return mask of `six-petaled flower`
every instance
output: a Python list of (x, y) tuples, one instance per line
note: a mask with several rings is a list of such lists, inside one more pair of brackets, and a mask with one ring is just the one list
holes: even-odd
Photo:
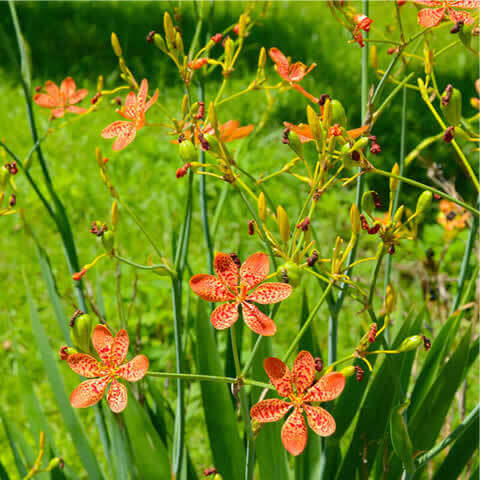
[(274, 47), (269, 50), (269, 54), (275, 65), (277, 72), (283, 79), (289, 83), (291, 87), (298, 91), (314, 103), (318, 103), (320, 100), (304, 90), (298, 83), (312, 70), (316, 67), (316, 63), (311, 64), (309, 68), (301, 62), (291, 63), (279, 49)]
[(314, 383), (315, 375), (315, 362), (311, 354), (306, 351), (302, 351), (296, 356), (292, 371), (278, 358), (271, 357), (264, 359), (264, 367), (267, 374), (280, 396), (289, 400), (273, 399), (262, 400), (251, 408), (250, 414), (253, 419), (260, 423), (265, 423), (278, 421), (291, 411), (281, 430), (281, 439), (284, 446), (292, 455), (299, 455), (305, 448), (308, 434), (303, 412), (305, 412), (309, 426), (317, 434), (324, 437), (330, 436), (335, 432), (336, 424), (331, 414), (321, 407), (311, 405), (312, 402), (325, 402), (333, 400), (341, 394), (345, 385), (345, 378), (343, 374), (338, 372), (332, 372), (325, 375)]
[(144, 78), (140, 85), (137, 96), (133, 91), (128, 94), (125, 100), (124, 110), (117, 110), (117, 112), (127, 120), (121, 121), (115, 121), (104, 129), (101, 133), (102, 137), (108, 139), (117, 137), (113, 144), (113, 150), (117, 151), (123, 149), (135, 139), (137, 130), (139, 130), (145, 126), (145, 114), (152, 105), (157, 101), (158, 95), (158, 88), (149, 101), (147, 101), (148, 85), (148, 81)]
[(61, 82), (60, 89), (53, 81), (47, 81), (45, 84), (45, 89), (47, 93), (36, 93), (33, 98), (34, 102), (42, 107), (51, 109), (52, 118), (60, 118), (64, 116), (66, 111), (71, 113), (80, 114), (87, 112), (87, 109), (75, 105), (85, 98), (88, 93), (87, 89), (81, 89), (77, 90), (75, 82), (71, 77), (68, 77)]
[(114, 338), (105, 325), (97, 325), (94, 329), (92, 335), (92, 343), (101, 361), (97, 361), (93, 356), (83, 353), (76, 353), (69, 355), (66, 360), (71, 369), (90, 380), (83, 381), (71, 394), (70, 401), (72, 406), (78, 408), (84, 408), (94, 405), (100, 401), (109, 385), (106, 399), (108, 404), (113, 412), (118, 413), (124, 410), (127, 405), (127, 389), (124, 384), (119, 382), (119, 378), (133, 383), (140, 380), (145, 376), (148, 369), (148, 358), (143, 355), (137, 355), (131, 361), (124, 363), (127, 355), (129, 344), (129, 338), (126, 330), (120, 330)]
[(272, 319), (259, 310), (253, 303), (264, 304), (275, 304), (285, 299), (292, 293), (292, 287), (285, 283), (267, 283), (259, 284), (267, 277), (270, 267), (269, 257), (264, 253), (258, 252), (250, 256), (239, 268), (228, 253), (216, 253), (214, 260), (214, 267), (216, 275), (196, 274), (190, 279), (190, 285), (195, 294), (210, 302), (227, 302), (217, 307), (212, 313), (210, 319), (214, 327), (219, 330), (228, 328), (236, 322), (239, 316), (239, 307), (241, 304), (243, 317), (246, 323), (255, 333), (266, 336), (274, 335), (276, 331), (276, 326)]
[(453, 23), (462, 22), (469, 25), (473, 23), (474, 19), (470, 13), (462, 10), (456, 10), (456, 8), (465, 9), (476, 9), (480, 8), (480, 0), (412, 0), (416, 3), (428, 7), (418, 11), (418, 21), (420, 25), (427, 28), (437, 26), (448, 13), (448, 17)]

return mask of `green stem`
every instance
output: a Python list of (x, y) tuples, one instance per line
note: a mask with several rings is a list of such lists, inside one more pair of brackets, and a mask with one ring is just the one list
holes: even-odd
[(372, 308), (373, 299), (375, 291), (375, 288), (377, 280), (380, 270), (383, 258), (385, 253), (385, 249), (383, 245), (382, 244), (381, 250), (378, 255), (372, 279), (370, 286), (368, 298), (368, 306)]
[(409, 178), (386, 171), (375, 168), (370, 169), (365, 173), (376, 173), (380, 175), (397, 179), (403, 182), (424, 190), (428, 190), (456, 204), (461, 206), (472, 213), (476, 216), (480, 216), (480, 211), (464, 202), (453, 197), (435, 188), (422, 183), (416, 181)]
[(230, 329), (232, 348), (233, 355), (234, 359), (235, 369), (237, 377), (237, 378), (241, 378), (241, 368), (239, 356), (235, 330), (234, 326), (233, 325)]
[(115, 258), (119, 261), (129, 265), (137, 269), (146, 270), (154, 270), (163, 269), (168, 271), (170, 275), (175, 276), (176, 274), (169, 266), (165, 264), (145, 265), (141, 265), (119, 255), (115, 254), (114, 257)]
[(258, 335), (257, 339), (255, 343), (249, 358), (243, 369), (241, 373), (241, 377), (243, 378), (248, 372), (252, 364), (256, 354), (261, 344), (264, 337), (262, 335)]

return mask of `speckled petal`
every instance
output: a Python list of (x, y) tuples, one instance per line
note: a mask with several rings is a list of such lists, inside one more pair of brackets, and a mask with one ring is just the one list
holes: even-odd
[(54, 97), (53, 99), (50, 95), (43, 93), (38, 93), (34, 95), (33, 99), (35, 103), (42, 107), (47, 108), (53, 108), (57, 106), (57, 102), (56, 104)]
[(288, 81), (289, 79), (288, 75), (289, 65), (288, 59), (285, 56), (278, 48), (274, 47), (269, 50), (269, 54), (271, 58), (276, 65), (277, 71), (282, 78)]
[(72, 94), (68, 100), (69, 104), (75, 104), (79, 102), (84, 99), (87, 95), (89, 90), (85, 89), (79, 89)]
[(467, 25), (469, 25), (473, 24), (474, 20), (471, 14), (467, 12), (455, 10), (451, 8), (449, 10), (448, 8), (448, 13), (449, 17), (452, 22), (456, 23), (460, 21)]
[(304, 408), (307, 416), (308, 423), (311, 429), (320, 436), (325, 437), (332, 435), (335, 431), (336, 427), (335, 421), (331, 414), (321, 407), (316, 406), (316, 407), (304, 404)]
[(236, 322), (238, 318), (238, 305), (240, 305), (236, 302), (234, 303), (228, 303), (218, 306), (212, 313), (210, 318), (211, 322), (216, 329), (221, 330), (228, 328)]
[(67, 106), (65, 110), (71, 113), (78, 114), (82, 114), (87, 112), (88, 110), (82, 107), (74, 106), (76, 105)]
[(230, 300), (233, 300), (235, 297), (214, 275), (202, 274), (195, 274), (190, 280), (190, 286), (194, 293), (205, 300), (212, 302), (218, 302)]
[(63, 117), (65, 113), (65, 109), (63, 107), (59, 107), (52, 110), (51, 115), (56, 118), (61, 118)]
[(297, 392), (301, 394), (311, 386), (314, 380), (315, 376), (315, 365), (314, 360), (311, 354), (307, 351), (304, 350), (299, 352), (295, 360), (292, 371), (293, 382), (294, 382), (296, 386)]
[(275, 334), (277, 328), (273, 320), (262, 312), (255, 306), (247, 302), (242, 302), (242, 311), (244, 320), (247, 325), (256, 333), (260, 335), (267, 336), (271, 336)]
[(64, 97), (65, 99), (69, 99), (70, 96), (74, 93), (76, 89), (76, 85), (75, 82), (72, 77), (66, 77), (62, 82), (60, 86), (60, 92)]
[(145, 111), (146, 99), (148, 91), (148, 83), (147, 79), (143, 79), (141, 83), (137, 94), (136, 109), (136, 116), (138, 116), (144, 113)]
[(282, 443), (289, 453), (296, 456), (302, 453), (305, 448), (308, 436), (307, 428), (303, 414), (302, 409), (297, 407), (289, 417), (284, 424), (281, 431), (281, 435)]
[(116, 335), (113, 340), (111, 348), (110, 361), (110, 366), (115, 367), (123, 363), (127, 355), (129, 346), (129, 337), (127, 331), (124, 329), (120, 329)]
[(85, 408), (94, 405), (100, 401), (110, 380), (110, 376), (105, 376), (103, 377), (84, 381), (73, 391), (70, 397), (70, 402), (73, 407), (78, 408)]
[(107, 402), (109, 406), (114, 413), (119, 413), (125, 409), (127, 405), (128, 398), (126, 386), (121, 383), (115, 380), (114, 379), (111, 385), (107, 394)]
[(289, 297), (292, 292), (292, 288), (290, 284), (275, 282), (270, 283), (265, 283), (257, 287), (246, 299), (248, 301), (252, 301), (261, 304), (272, 304), (280, 302)]
[(60, 105), (61, 104), (60, 91), (58, 87), (55, 83), (51, 81), (47, 81), (45, 84), (45, 88), (48, 94), (52, 97), (56, 104), (56, 105)]
[(442, 7), (443, 8), (434, 9), (428, 8), (420, 10), (417, 15), (418, 21), (420, 25), (427, 28), (437, 26), (443, 18), (445, 14), (446, 9)]
[(292, 383), (292, 378), (291, 373), (288, 367), (284, 362), (277, 358), (273, 357), (269, 357), (264, 360), (263, 365), (266, 372), (272, 384), (273, 384), (280, 396), (284, 397), (288, 397), (293, 392)]
[(126, 121), (122, 120), (118, 120), (106, 127), (102, 130), (101, 135), (104, 138), (108, 139), (117, 137), (124, 129), (128, 128), (131, 124), (131, 122)]
[(256, 404), (251, 408), (250, 412), (251, 418), (256, 420), (262, 423), (274, 422), (280, 420), (287, 412), (292, 406), (292, 404), (288, 402), (278, 399), (266, 399)]
[(215, 254), (214, 263), (214, 270), (220, 281), (224, 283), (227, 287), (233, 290), (238, 287), (239, 281), (239, 270), (237, 266), (230, 256), (226, 253), (219, 253), (221, 252)]
[(323, 402), (330, 401), (338, 397), (343, 391), (345, 384), (345, 378), (343, 374), (339, 372), (332, 372), (325, 375), (316, 382), (307, 392), (305, 397), (305, 401), (312, 402)]
[(156, 103), (159, 93), (158, 89), (156, 89), (153, 96), (147, 101), (144, 112), (148, 111), (151, 106)]
[(101, 366), (97, 360), (91, 356), (87, 354), (81, 353), (75, 353), (68, 356), (67, 362), (71, 369), (80, 375), (87, 378), (91, 378), (98, 377), (105, 374), (102, 370)]
[(108, 328), (104, 325), (96, 325), (93, 331), (92, 336), (92, 343), (94, 348), (103, 362), (108, 365), (109, 364), (111, 349), (113, 342), (113, 337), (110, 332)]
[(130, 361), (120, 367), (117, 372), (118, 376), (130, 382), (135, 382), (141, 380), (145, 375), (148, 370), (149, 364), (148, 358), (144, 355), (137, 355)]
[(470, 9), (479, 9), (480, 7), (480, 0), (456, 0), (458, 1), (451, 2), (450, 5), (453, 6), (461, 8)]
[(245, 262), (241, 265), (240, 276), (241, 283), (247, 287), (249, 291), (263, 281), (267, 276), (270, 269), (270, 262), (267, 254), (261, 252), (257, 252), (248, 257)]
[(115, 151), (120, 151), (131, 143), (135, 139), (137, 130), (134, 124), (126, 121), (127, 125), (120, 132), (118, 137), (114, 142), (112, 148)]

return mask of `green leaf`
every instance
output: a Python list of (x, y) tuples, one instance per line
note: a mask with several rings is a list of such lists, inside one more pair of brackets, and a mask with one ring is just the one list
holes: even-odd
[[(243, 474), (245, 463), (245, 450), (239, 434), (236, 418), (237, 416), (231, 401), (229, 387), (225, 384), (210, 382), (201, 382), (201, 390), (206, 424), (215, 466), (219, 472), (225, 479), (234, 480), (243, 480)], [(217, 376), (222, 376), (224, 371), (212, 330), (210, 326), (209, 316), (200, 300), (198, 306), (198, 311), (196, 321), (197, 342), (196, 347), (196, 360), (198, 373)]]
[(61, 415), (66, 427), (70, 434), (74, 445), (90, 479), (104, 479), (101, 471), (84, 430), (70, 404), (65, 391), (65, 387), (44, 328), (40, 321), (36, 306), (33, 301), (29, 285), (25, 277), (25, 285), (27, 298), (30, 309), (32, 331), (42, 360), (46, 371), (47, 377), (53, 392)]
[(390, 415), (390, 436), (394, 451), (401, 461), (405, 469), (408, 473), (412, 473), (414, 470), (413, 455), (413, 448), (404, 418), (403, 414), (408, 405), (408, 401), (393, 408)]
[(10, 480), (10, 478), (6, 470), (1, 462), (0, 463), (0, 480)]
[(129, 440), (129, 444), (132, 450), (132, 459), (135, 468), (139, 474), (134, 478), (170, 478), (171, 474), (171, 468), (167, 450), (157, 431), (154, 427), (146, 411), (139, 403), (134, 394), (132, 388), (129, 388), (128, 406), (121, 415), (126, 427)]
[(109, 408), (106, 408), (104, 412), (105, 414), (105, 422), (110, 440), (109, 461), (113, 474), (113, 478), (120, 480), (128, 480), (131, 478), (130, 473), (130, 464), (131, 466), (127, 444), (127, 439), (123, 429), (120, 424), (120, 417), (113, 414)]
[(4, 427), (5, 433), (9, 443), (14, 459), (16, 467), (21, 479), (27, 475), (27, 468), (25, 464), (16, 442), (15, 435), (16, 434), (12, 431), (12, 427), (6, 418), (6, 416), (0, 410), (0, 414)]

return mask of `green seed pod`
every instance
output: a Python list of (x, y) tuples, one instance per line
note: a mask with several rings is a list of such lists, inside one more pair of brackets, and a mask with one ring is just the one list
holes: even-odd
[(331, 99), (331, 123), (334, 124), (339, 124), (346, 129), (347, 125), (347, 120), (345, 111), (343, 105), (337, 100), (333, 99), (332, 101)]
[(153, 37), (153, 39), (155, 46), (161, 50), (161, 51), (166, 52), (167, 50), (165, 42), (163, 38), (160, 34), (156, 33)]
[(187, 163), (189, 163), (194, 162), (197, 158), (197, 152), (195, 147), (191, 141), (189, 140), (183, 140), (179, 145), (179, 151), (181, 159)]
[(299, 137), (297, 133), (291, 130), (288, 134), (289, 144), (288, 144), (290, 148), (294, 151), (294, 153), (301, 157), (302, 155), (303, 157), (303, 147)]
[(92, 322), (91, 318), (88, 314), (84, 314), (77, 317), (74, 321), (71, 331), (71, 337), (74, 347), (81, 351), (88, 353), (90, 350), (90, 339), (92, 327)]
[(373, 197), (374, 191), (368, 191), (363, 194), (361, 202), (361, 209), (371, 217), (375, 208)]
[(416, 221), (418, 222), (422, 221), (426, 212), (430, 207), (432, 203), (433, 194), (429, 191), (424, 191), (419, 197), (417, 201), (415, 216), (416, 214)]
[(208, 143), (210, 147), (211, 148), (207, 151), (216, 154), (221, 154), (221, 150), (220, 145), (218, 141), (214, 135), (210, 134), (206, 134), (205, 133), (204, 138)]
[[(461, 119), (462, 111), (462, 97), (461, 93), (457, 88), (453, 88), (447, 105), (444, 105), (441, 101), (440, 107), (447, 122), (450, 126), (455, 126), (459, 125)], [(446, 89), (442, 97), (446, 96), (447, 90)]]
[(358, 208), (356, 204), (353, 204), (350, 211), (350, 215), (352, 226), (352, 231), (354, 235), (358, 235), (359, 234), (361, 230), (361, 226), (360, 213)]
[(114, 248), (114, 235), (113, 231), (109, 230), (108, 230), (101, 235), (101, 240), (104, 248), (107, 253), (112, 253)]
[(302, 271), (296, 263), (289, 261), (280, 266), (277, 270), (277, 277), (279, 281), (290, 284), (294, 288), (298, 286), (301, 281)]
[(414, 335), (405, 339), (397, 350), (400, 352), (405, 352), (412, 351), (416, 349), (423, 343), (423, 339), (422, 336), (418, 335)]
[(346, 377), (350, 377), (354, 375), (356, 373), (355, 368), (355, 367), (351, 365), (342, 369), (340, 372), (342, 374)]

